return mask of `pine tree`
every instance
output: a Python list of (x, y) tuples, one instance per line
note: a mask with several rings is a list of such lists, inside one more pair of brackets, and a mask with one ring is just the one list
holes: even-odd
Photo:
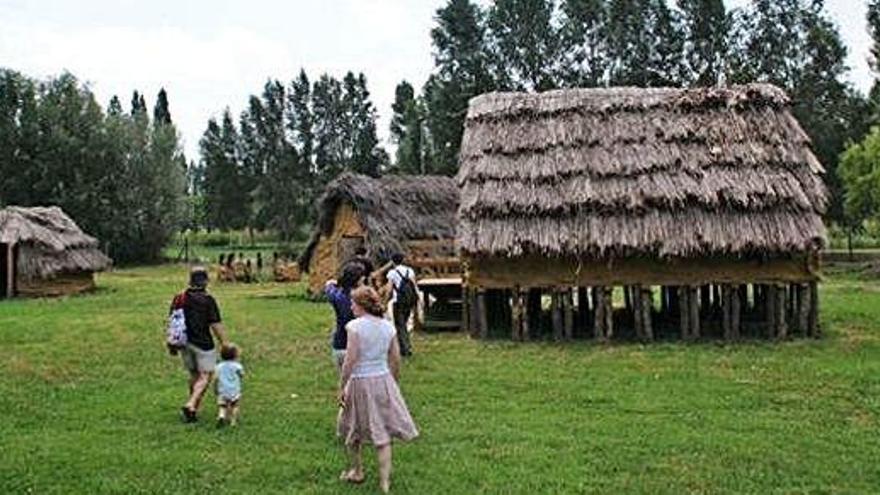
[(118, 97), (119, 96), (113, 95), (108, 105), (108, 109), (107, 111), (108, 115), (117, 116), (121, 116), (123, 113), (123, 111), (121, 102)]
[(156, 125), (168, 125), (172, 123), (167, 94), (164, 88), (161, 88), (158, 94), (153, 113), (153, 120)]
[(681, 84), (683, 71), (682, 62), (684, 39), (680, 20), (675, 12), (671, 11), (664, 0), (609, 0), (609, 41), (610, 85), (633, 85), (642, 87), (657, 86), (676, 86)]
[(404, 81), (397, 86), (395, 93), (395, 101), (392, 106), (393, 114), (390, 129), (392, 138), (397, 145), (395, 164), (395, 169), (400, 172), (410, 174), (423, 174), (427, 172), (423, 157), (424, 147), (423, 133), (424, 119), (424, 109), (420, 100), (415, 97), (414, 89), (408, 82)]
[(427, 113), (426, 125), (428, 132), (426, 139), (430, 146), (430, 158), (435, 173), (454, 174), (457, 169), (458, 157), (469, 98), (499, 88), (493, 77), (490, 67), (488, 43), (486, 39), (486, 26), (485, 15), (479, 6), (469, 0), (449, 0), (447, 4), (438, 10), (435, 17), (437, 24), (430, 32), (434, 49), (435, 70), (425, 85), (423, 92)]
[(561, 7), (561, 26), (560, 30), (562, 66), (560, 70), (560, 78), (565, 86), (574, 87), (593, 87), (606, 85), (608, 75), (608, 35), (608, 14), (605, 0), (563, 0)]
[(688, 70), (687, 80), (698, 86), (714, 86), (723, 80), (730, 27), (730, 18), (725, 8), (723, 0), (678, 0), (678, 7), (681, 12), (685, 34), (685, 51)]
[(558, 34), (553, 24), (554, 4), (552, 0), (496, 0), (489, 11), (488, 26), (498, 59), (495, 66), (503, 68), (506, 76), (511, 76), (513, 86), (519, 89), (534, 90), (550, 89), (556, 87), (556, 78), (560, 64)]

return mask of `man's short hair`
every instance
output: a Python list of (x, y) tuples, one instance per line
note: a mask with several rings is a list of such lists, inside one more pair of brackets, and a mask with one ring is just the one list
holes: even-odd
[(207, 271), (204, 267), (198, 266), (192, 268), (190, 272), (189, 282), (191, 287), (205, 288), (207, 285), (209, 277)]
[(365, 256), (367, 253), (367, 252), (366, 248), (362, 247), (359, 247), (355, 249), (355, 255), (361, 256)]
[(395, 252), (397, 253), (392, 254), (391, 259), (393, 264), (398, 265), (402, 263), (404, 259), (404, 255), (399, 252)]

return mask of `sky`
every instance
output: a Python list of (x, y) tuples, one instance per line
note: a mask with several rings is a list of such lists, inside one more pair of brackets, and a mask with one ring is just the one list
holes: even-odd
[[(434, 67), (430, 37), (434, 14), (446, 0), (236, 0), (151, 0), (0, 0), (0, 66), (41, 78), (69, 71), (88, 83), (103, 106), (115, 93), (127, 108), (133, 89), (144, 93), (151, 108), (160, 87), (168, 91), (172, 116), (183, 138), (187, 157), (197, 159), (198, 141), (210, 117), (218, 117), (227, 105), (238, 116), (250, 94), (258, 93), (269, 77), (288, 82), (303, 68), (313, 80), (325, 72), (340, 78), (348, 71), (365, 73), (379, 116), (380, 137), (388, 148), (388, 129), (395, 86), (404, 78), (419, 89)], [(865, 93), (873, 79), (867, 64), (869, 41), (865, 22), (866, 0), (826, 0), (826, 6), (849, 48), (850, 80)], [(727, 0), (728, 7), (744, 6), (748, 0)]]

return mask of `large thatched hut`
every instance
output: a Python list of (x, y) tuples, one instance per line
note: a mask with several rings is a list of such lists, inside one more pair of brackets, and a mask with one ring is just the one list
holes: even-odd
[(54, 296), (81, 292), (94, 287), (94, 272), (104, 270), (110, 266), (111, 260), (98, 249), (98, 241), (87, 235), (58, 207), (8, 207), (0, 211), (0, 284), (0, 298), (9, 298), (17, 295), (31, 297)]
[(512, 328), (513, 338), (593, 336), (599, 339), (627, 333), (648, 340), (658, 335), (678, 337), (763, 335), (780, 337), (797, 332), (809, 335), (817, 334), (817, 254), (824, 241), (823, 213), (827, 202), (820, 164), (812, 152), (810, 140), (790, 112), (788, 97), (775, 86), (755, 84), (722, 88), (680, 90), (625, 88), (560, 90), (537, 94), (495, 93), (475, 97), (470, 103), (460, 157), (461, 206), (457, 237), (465, 273), (467, 327), (478, 336)]
[(459, 273), (459, 262), (454, 250), (455, 228), (459, 192), (454, 179), (440, 176), (385, 176), (380, 179), (345, 172), (329, 184), (318, 203), (318, 221), (311, 240), (300, 259), (300, 266), (309, 273), (309, 288), (312, 293), (319, 293), (326, 281), (337, 276), (341, 264), (351, 258), (358, 247), (365, 247), (377, 266), (387, 261), (391, 254), (400, 251), (409, 257), (408, 263), (414, 266), (422, 276), (443, 276)]

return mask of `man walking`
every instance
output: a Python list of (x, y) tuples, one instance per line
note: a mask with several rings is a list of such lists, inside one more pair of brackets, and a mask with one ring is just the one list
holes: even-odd
[(407, 324), (411, 314), (418, 301), (416, 285), (416, 275), (414, 269), (403, 264), (404, 256), (400, 253), (394, 253), (391, 258), (392, 266), (386, 276), (392, 287), (392, 312), (401, 354), (403, 356), (411, 356), (412, 350)]
[(213, 375), (217, 358), (214, 337), (218, 339), (221, 345), (226, 345), (227, 339), (225, 329), (222, 323), (219, 309), (213, 296), (207, 293), (208, 274), (204, 267), (194, 267), (190, 273), (189, 288), (175, 300), (175, 303), (180, 303), (183, 307), (186, 325), (187, 344), (181, 351), (183, 365), (189, 373), (189, 398), (181, 410), (183, 421), (189, 423), (197, 421), (197, 412)]

